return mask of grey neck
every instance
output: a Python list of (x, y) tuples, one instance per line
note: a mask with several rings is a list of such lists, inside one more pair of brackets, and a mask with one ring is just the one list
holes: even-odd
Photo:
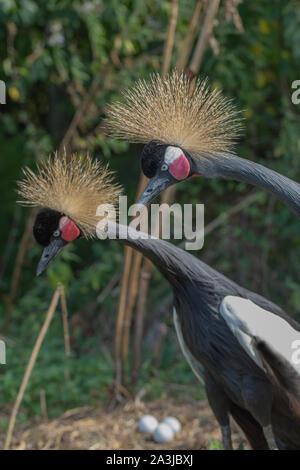
[(129, 227), (114, 222), (110, 222), (107, 231), (109, 238), (114, 238), (123, 243), (130, 246), (144, 254), (147, 258), (151, 260), (168, 281), (173, 285), (181, 278), (189, 279), (191, 281), (198, 280), (199, 274), (195, 266), (195, 260), (199, 261), (188, 253), (172, 244), (143, 232), (139, 232)]
[[(244, 159), (232, 154), (224, 154), (218, 158), (206, 159), (205, 168), (207, 177), (219, 177), (246, 182), (265, 189), (274, 195), (290, 208), (300, 220), (300, 185), (292, 180), (282, 175), (255, 162)], [(203, 168), (203, 160), (194, 159), (197, 168), (198, 165), (200, 175)]]

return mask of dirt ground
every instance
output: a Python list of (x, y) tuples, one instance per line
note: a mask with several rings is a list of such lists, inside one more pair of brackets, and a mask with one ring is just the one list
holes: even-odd
[[(218, 426), (206, 401), (197, 402), (193, 400), (175, 403), (171, 399), (165, 398), (146, 403), (137, 400), (129, 402), (108, 412), (106, 407), (102, 405), (95, 409), (88, 407), (67, 410), (60, 418), (41, 422), (32, 426), (20, 425), (16, 426), (11, 447), (13, 449), (42, 449), (61, 449), (68, 450), (85, 449), (96, 450), (119, 449), (137, 449), (211, 449), (215, 440), (220, 441), (221, 437)], [(137, 425), (140, 417), (146, 413), (152, 414), (160, 421), (165, 417), (171, 415), (177, 417), (182, 425), (182, 429), (171, 443), (165, 444), (156, 444), (150, 437), (137, 432)], [(248, 447), (233, 422), (233, 436), (234, 448), (237, 449), (242, 442), (245, 449)], [(5, 434), (1, 434), (0, 439), (0, 444), (3, 449)]]

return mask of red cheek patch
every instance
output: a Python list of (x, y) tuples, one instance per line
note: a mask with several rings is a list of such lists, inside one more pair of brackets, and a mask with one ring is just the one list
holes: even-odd
[(186, 179), (190, 171), (190, 165), (187, 159), (184, 154), (181, 154), (180, 156), (171, 163), (169, 165), (169, 171), (174, 178), (178, 180), (181, 180)]
[(69, 220), (68, 222), (61, 227), (62, 237), (65, 241), (70, 242), (79, 237), (80, 233), (80, 231), (76, 225), (72, 220)]

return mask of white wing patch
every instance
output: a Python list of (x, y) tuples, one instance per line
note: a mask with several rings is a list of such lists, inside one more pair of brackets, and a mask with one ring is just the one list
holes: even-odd
[(173, 307), (173, 319), (178, 339), (182, 352), (191, 368), (199, 380), (203, 383), (204, 383), (204, 376), (205, 370), (201, 363), (194, 357), (187, 347), (184, 341), (180, 324), (177, 313), (175, 307)]
[(284, 357), (299, 374), (300, 372), (300, 355), (295, 348), (296, 345), (300, 351), (300, 333), (282, 318), (260, 307), (250, 300), (235, 296), (226, 296), (223, 300), (220, 306), (220, 312), (227, 324), (242, 346), (252, 359), (262, 368), (262, 364), (252, 344), (252, 339), (255, 338), (265, 341), (274, 351)]

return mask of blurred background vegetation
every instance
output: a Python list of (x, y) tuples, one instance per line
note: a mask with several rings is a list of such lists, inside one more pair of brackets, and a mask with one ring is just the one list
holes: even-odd
[[(20, 419), (41, 414), (41, 391), (45, 391), (49, 416), (57, 416), (66, 409), (107, 399), (113, 378), (113, 341), (124, 249), (117, 243), (80, 241), (69, 247), (50, 267), (45, 275), (36, 279), (35, 271), (41, 252), (31, 236), (30, 210), (16, 206), (16, 182), (24, 165), (34, 166), (35, 161), (63, 145), (68, 145), (74, 150), (87, 150), (100, 160), (109, 161), (130, 200), (134, 202), (139, 175), (139, 157), (142, 147), (110, 140), (103, 130), (104, 105), (120, 97), (121, 90), (151, 72), (160, 70), (171, 5), (167, 0), (49, 0), (45, 2), (30, 0), (0, 0), (0, 78), (7, 86), (7, 105), (0, 105), (1, 175), (0, 288), (1, 292), (0, 325), (7, 347), (7, 366), (0, 365), (0, 408), (5, 416), (14, 401), (29, 357), (57, 283), (63, 283), (67, 298), (72, 355), (65, 357), (62, 321), (58, 310), (47, 334), (24, 397)], [(300, 182), (300, 147), (299, 126), (300, 108), (291, 102), (292, 82), (300, 78), (300, 2), (293, 0), (256, 0), (248, 1), (222, 0), (218, 11), (212, 35), (201, 64), (201, 74), (209, 77), (213, 86), (221, 87), (226, 95), (234, 99), (243, 112), (245, 131), (237, 148), (239, 156), (257, 161)], [(196, 255), (240, 284), (269, 298), (300, 321), (300, 298), (298, 268), (300, 256), (300, 226), (294, 215), (280, 203), (261, 191), (258, 199), (220, 225), (206, 237), (204, 248)], [(203, 392), (180, 352), (172, 324), (170, 287), (156, 270), (151, 281), (144, 332), (142, 364), (135, 391), (144, 390), (147, 398), (185, 393), (201, 399)], [(176, 202), (204, 202), (206, 224), (248, 197), (254, 189), (242, 183), (204, 180), (197, 178), (177, 186)], [(180, 0), (172, 63), (174, 67), (197, 0)], [(159, 353), (158, 337), (163, 341), (162, 354)], [(197, 31), (201, 31), (201, 13)], [(128, 384), (130, 393), (135, 390)]]

